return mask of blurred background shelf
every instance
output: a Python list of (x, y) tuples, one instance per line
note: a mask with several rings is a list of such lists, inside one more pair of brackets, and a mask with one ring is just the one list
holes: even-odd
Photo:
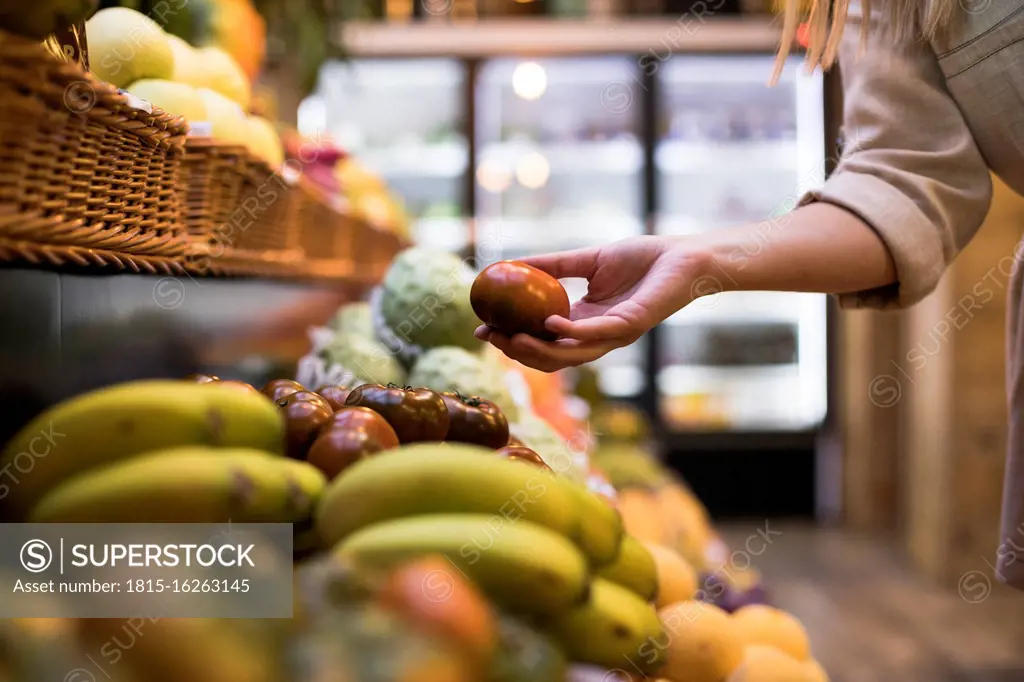
[(674, 18), (636, 18), (618, 17), (606, 20), (530, 18), (501, 19), (491, 18), (474, 21), (444, 21), (401, 24), (360, 21), (347, 22), (336, 30), (337, 41), (353, 54), (362, 57), (444, 55), (462, 57), (498, 57), (512, 54), (553, 56), (590, 54), (645, 53), (654, 48), (676, 52), (703, 51), (725, 53), (775, 51), (781, 38), (780, 26), (769, 17), (747, 17), (741, 18), (682, 13)]
[(768, 172), (795, 173), (797, 161), (794, 156), (795, 143), (766, 141), (705, 143), (669, 140), (659, 144), (655, 152), (655, 163), (659, 171), (672, 174), (695, 173), (719, 173), (726, 176), (731, 180), (751, 174)]

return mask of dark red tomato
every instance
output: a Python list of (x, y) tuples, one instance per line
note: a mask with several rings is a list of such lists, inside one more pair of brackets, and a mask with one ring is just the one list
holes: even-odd
[(517, 261), (500, 261), (485, 268), (475, 279), (470, 294), (472, 307), (478, 318), (491, 328), (510, 336), (520, 332), (546, 340), (554, 340), (555, 336), (544, 327), (545, 319), (553, 315), (568, 317), (570, 306), (567, 293), (558, 280), (538, 269)]
[(450, 419), (446, 405), (439, 394), (429, 389), (402, 387), (391, 384), (385, 386), (374, 384), (367, 384), (353, 389), (346, 401), (347, 406), (367, 407), (383, 416), (396, 432), (401, 443), (432, 441), (443, 441), (449, 429)]
[(497, 450), (496, 453), (499, 457), (515, 461), (521, 461), (526, 462), (545, 470), (552, 471), (536, 451), (524, 446), (507, 446)]
[(340, 409), (345, 406), (345, 402), (351, 390), (339, 386), (329, 385), (324, 385), (315, 391), (328, 402), (335, 411)]
[(206, 383), (219, 382), (220, 378), (213, 375), (201, 374), (190, 374), (185, 379), (192, 382), (199, 383)]
[(508, 443), (509, 429), (506, 417), (494, 403), (480, 398), (463, 396), (455, 392), (441, 394), (449, 413), (450, 423), (445, 441), (477, 444), (494, 449), (502, 447)]
[(256, 388), (249, 384), (241, 381), (233, 380), (219, 380), (214, 382), (204, 382), (213, 385), (224, 386), (248, 392), (259, 393), (259, 392)]
[(272, 400), (276, 402), (282, 398), (297, 392), (307, 390), (303, 386), (294, 380), (286, 379), (277, 379), (269, 382), (261, 389), (262, 393)]
[(341, 407), (321, 429), (318, 436), (308, 451), (307, 461), (322, 471), (330, 481), (352, 464), (359, 460), (381, 451), (399, 447), (399, 440), (397, 434), (382, 416), (369, 408), (361, 407)]
[(305, 459), (308, 451), (323, 427), (333, 416), (333, 411), (329, 404), (319, 395), (306, 391), (299, 391), (278, 399), (277, 404), (284, 414), (286, 426), (286, 451), (288, 456), (297, 459)]

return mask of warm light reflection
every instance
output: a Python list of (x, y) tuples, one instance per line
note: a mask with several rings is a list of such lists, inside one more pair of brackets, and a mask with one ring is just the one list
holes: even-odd
[(509, 186), (511, 182), (511, 173), (503, 166), (493, 161), (484, 161), (478, 166), (476, 174), (478, 184), (487, 191), (494, 193), (499, 193), (505, 191)]
[(525, 62), (518, 65), (513, 72), (512, 83), (515, 94), (524, 99), (535, 100), (541, 97), (547, 89), (547, 78), (545, 70), (541, 65), (534, 62)]
[(541, 154), (537, 152), (532, 152), (523, 156), (518, 163), (516, 170), (516, 177), (520, 184), (530, 189), (537, 189), (545, 185), (550, 175), (550, 167), (546, 158)]

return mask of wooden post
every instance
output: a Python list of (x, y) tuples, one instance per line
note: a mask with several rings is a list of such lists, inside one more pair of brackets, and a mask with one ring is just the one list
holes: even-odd
[(844, 522), (851, 529), (875, 533), (889, 533), (900, 527), (899, 490), (898, 476), (900, 465), (900, 416), (903, 410), (901, 403), (905, 381), (891, 361), (898, 356), (901, 342), (901, 314), (888, 312), (852, 311), (841, 315), (840, 336), (842, 364), (840, 379), (841, 392), (838, 398), (844, 450)]

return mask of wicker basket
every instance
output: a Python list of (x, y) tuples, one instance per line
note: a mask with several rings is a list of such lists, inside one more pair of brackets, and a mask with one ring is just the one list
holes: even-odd
[(151, 114), (135, 108), (117, 89), (92, 77), (75, 64), (56, 59), (40, 44), (0, 32), (0, 248), (0, 259), (59, 265), (102, 265), (146, 271), (180, 270), (180, 261), (188, 246), (178, 193), (180, 166), (188, 127), (184, 120), (155, 109)]
[(358, 223), (349, 215), (332, 206), (329, 199), (312, 183), (300, 176), (297, 181), (295, 193), (297, 201), (298, 245), (303, 257), (300, 276), (333, 279), (352, 277), (364, 273), (363, 268), (354, 268), (353, 251)]
[(190, 270), (199, 274), (247, 274), (265, 276), (288, 276), (298, 269), (302, 254), (299, 244), (299, 202), (294, 188), (264, 162), (251, 155), (245, 148), (203, 138), (189, 138), (184, 167), (182, 192), (190, 242), (189, 258)]
[(301, 203), (299, 191), (295, 184), (287, 181), (263, 161), (250, 156), (247, 161), (239, 207), (245, 215), (246, 220), (240, 223), (240, 228), (236, 244), (238, 248), (250, 251), (272, 251), (278, 258), (302, 258), (299, 227)]

